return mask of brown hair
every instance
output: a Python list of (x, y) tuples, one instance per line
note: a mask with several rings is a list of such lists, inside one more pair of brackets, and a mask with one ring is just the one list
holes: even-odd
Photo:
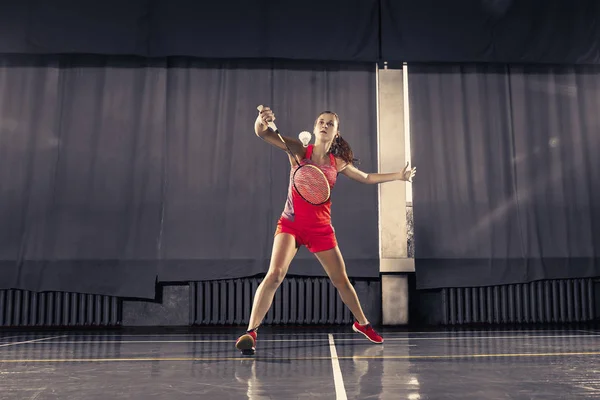
[(339, 116), (335, 112), (329, 111), (324, 111), (319, 114), (318, 118), (325, 114), (329, 114), (334, 115), (336, 120), (338, 124), (338, 132), (331, 145), (329, 151), (332, 154), (336, 157), (338, 157), (348, 164), (352, 164), (358, 160), (354, 158), (353, 152), (348, 142), (339, 134), (340, 120)]

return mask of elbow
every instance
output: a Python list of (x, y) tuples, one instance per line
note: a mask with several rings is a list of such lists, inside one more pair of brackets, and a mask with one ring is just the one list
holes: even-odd
[(374, 178), (371, 174), (367, 174), (364, 178), (363, 183), (367, 184), (372, 185), (377, 183)]

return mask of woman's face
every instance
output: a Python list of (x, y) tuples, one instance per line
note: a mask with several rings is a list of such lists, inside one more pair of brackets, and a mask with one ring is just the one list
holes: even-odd
[(338, 125), (337, 120), (334, 114), (325, 113), (320, 115), (316, 120), (313, 132), (316, 138), (320, 138), (321, 140), (328, 141), (333, 140), (338, 130)]

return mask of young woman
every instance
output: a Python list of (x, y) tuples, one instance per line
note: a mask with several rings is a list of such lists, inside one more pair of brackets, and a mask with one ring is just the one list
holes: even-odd
[[(303, 245), (314, 254), (322, 265), (345, 305), (349, 308), (356, 320), (352, 327), (354, 331), (362, 334), (375, 343), (383, 343), (383, 339), (371, 326), (362, 309), (356, 293), (347, 276), (342, 255), (338, 247), (331, 219), (330, 201), (318, 206), (312, 205), (302, 199), (290, 183), (286, 204), (276, 229), (269, 269), (264, 279), (256, 291), (247, 332), (237, 340), (236, 346), (244, 355), (251, 355), (255, 353), (257, 337), (257, 329), (271, 306), (276, 291), (286, 275), (289, 266), (299, 247)], [(365, 173), (355, 167), (353, 153), (349, 145), (340, 135), (340, 121), (336, 112), (324, 111), (318, 117), (314, 126), (315, 144), (305, 148), (300, 141), (293, 138), (284, 138), (291, 151), (296, 155), (302, 164), (310, 163), (319, 167), (326, 176), (332, 189), (339, 172), (351, 179), (366, 184), (377, 184), (396, 180), (409, 181), (415, 174), (416, 168), (408, 169), (408, 162), (403, 171), (395, 173)], [(255, 134), (274, 146), (286, 151), (285, 145), (274, 132), (268, 129), (268, 122), (276, 120), (271, 108), (264, 107), (255, 121)], [(292, 168), (292, 174), (296, 165), (294, 159), (288, 154)]]

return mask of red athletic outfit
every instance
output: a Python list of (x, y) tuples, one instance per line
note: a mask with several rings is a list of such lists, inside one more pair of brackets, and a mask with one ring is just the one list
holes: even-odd
[[(298, 167), (294, 165), (291, 170), (288, 194), (284, 210), (278, 221), (275, 235), (282, 233), (287, 233), (294, 236), (298, 245), (305, 245), (309, 251), (314, 253), (329, 250), (335, 247), (337, 243), (334, 230), (331, 224), (331, 201), (315, 206), (305, 201), (296, 191), (293, 185), (292, 178), (293, 174)], [(300, 161), (301, 165), (313, 164), (323, 171), (332, 189), (336, 182), (337, 174), (336, 161), (333, 155), (329, 154), (330, 164), (321, 166), (310, 161), (314, 145), (309, 145), (304, 159)], [(243, 355), (254, 355), (256, 350), (257, 335), (255, 326), (239, 338), (236, 343), (236, 348), (241, 351)], [(356, 332), (362, 334), (374, 343), (383, 343), (383, 338), (368, 324), (359, 326), (358, 321), (353, 324), (352, 329)]]
[[(298, 167), (294, 165), (291, 170), (288, 190), (288, 194), (285, 207), (277, 225), (276, 235), (280, 233), (288, 233), (294, 236), (298, 245), (304, 245), (312, 253), (320, 252), (334, 248), (337, 244), (334, 229), (331, 223), (331, 199), (321, 205), (316, 206), (307, 202), (298, 194), (293, 185), (292, 180), (293, 174)], [(317, 165), (311, 161), (311, 157), (314, 146), (309, 144), (304, 159), (300, 161), (301, 165), (312, 164), (318, 167), (323, 172), (327, 179), (332, 190), (336, 182), (337, 174), (336, 162), (333, 155), (329, 153), (330, 165)]]

